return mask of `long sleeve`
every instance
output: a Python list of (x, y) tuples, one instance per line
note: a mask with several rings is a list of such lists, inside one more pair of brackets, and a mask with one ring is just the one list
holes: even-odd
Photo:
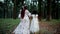
[(21, 12), (22, 10), (20, 8), (20, 14), (19, 12), (18, 18), (21, 18)]
[(18, 18), (21, 18), (21, 14), (20, 15), (19, 13)]
[(26, 11), (27, 14), (30, 18), (31, 14), (27, 9)]

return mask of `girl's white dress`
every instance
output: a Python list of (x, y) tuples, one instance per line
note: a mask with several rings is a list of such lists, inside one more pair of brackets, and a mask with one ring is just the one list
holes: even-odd
[(25, 10), (25, 15), (23, 19), (22, 20), (21, 15), (20, 13), (18, 17), (21, 19), (19, 20), (21, 20), (19, 24), (13, 32), (13, 33), (18, 34), (30, 34), (29, 28), (30, 22), (29, 17), (27, 17), (31, 15), (29, 11), (27, 10)]
[(33, 14), (32, 16), (33, 18), (31, 22), (30, 30), (32, 33), (40, 31), (39, 30), (39, 24), (38, 19), (37, 15), (38, 17), (37, 13), (36, 15)]

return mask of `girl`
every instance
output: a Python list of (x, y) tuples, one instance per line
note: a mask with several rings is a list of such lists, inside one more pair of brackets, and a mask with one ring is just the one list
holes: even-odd
[(32, 16), (33, 18), (31, 22), (30, 31), (35, 34), (37, 34), (35, 33), (39, 31), (39, 25), (38, 18), (38, 14), (36, 14), (36, 10), (35, 12), (34, 10)]
[[(30, 13), (27, 9), (27, 5), (26, 7), (25, 5), (21, 12), (21, 14), (19, 14), (19, 17), (21, 21), (17, 27), (13, 32), (13, 33), (18, 34), (30, 34), (29, 27), (30, 22), (29, 18), (31, 14)], [(29, 16), (29, 17), (28, 18), (28, 16)]]

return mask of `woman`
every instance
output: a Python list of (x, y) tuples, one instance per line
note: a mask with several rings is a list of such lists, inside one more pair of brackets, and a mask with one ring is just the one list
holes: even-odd
[(30, 13), (27, 9), (27, 5), (26, 7), (25, 5), (21, 12), (21, 14), (19, 14), (19, 17), (21, 21), (20, 22), (16, 29), (13, 31), (13, 33), (18, 34), (30, 34), (29, 27), (30, 22), (29, 18), (31, 14)]

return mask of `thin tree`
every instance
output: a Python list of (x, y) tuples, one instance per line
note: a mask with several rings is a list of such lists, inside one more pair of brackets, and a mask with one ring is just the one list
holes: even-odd
[(24, 0), (14, 0), (13, 3), (14, 3), (13, 14), (13, 18), (16, 19), (17, 14), (16, 11), (17, 13), (17, 8), (20, 2), (21, 2), (23, 6), (24, 2)]
[(47, 19), (48, 21), (51, 20), (51, 0), (47, 0)]
[(14, 0), (14, 4), (13, 13), (13, 18), (16, 19), (16, 0)]
[(59, 0), (57, 0), (57, 2), (56, 6), (57, 4), (56, 9), (56, 19), (59, 19), (58, 13), (58, 9), (59, 5), (58, 7)]
[(41, 4), (42, 0), (38, 0), (38, 17), (40, 21), (42, 17), (41, 5), (42, 3)]
[(53, 0), (52, 3), (52, 18), (55, 19), (56, 9), (56, 5), (55, 0)]
[(5, 2), (6, 7), (5, 5), (6, 11), (6, 16), (4, 17), (8, 18), (8, 13), (9, 15), (8, 10), (8, 0), (4, 0)]

